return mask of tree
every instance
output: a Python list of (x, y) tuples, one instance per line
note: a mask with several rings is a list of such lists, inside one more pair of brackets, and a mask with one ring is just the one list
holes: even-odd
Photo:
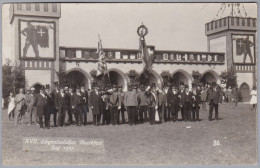
[(135, 84), (140, 83), (139, 78), (139, 73), (138, 72), (134, 70), (130, 70), (127, 74), (127, 75), (130, 79), (130, 82), (131, 84)]
[(221, 81), (226, 84), (226, 87), (230, 87), (229, 86), (233, 87), (237, 86), (237, 77), (234, 72), (233, 70), (227, 70), (229, 71), (225, 71), (221, 72), (220, 78), (221, 76)]
[(172, 77), (169, 71), (164, 71), (166, 70), (162, 71), (161, 76), (163, 80), (164, 83), (172, 82)]
[(198, 86), (202, 85), (201, 84), (201, 82), (202, 74), (198, 71), (192, 71), (192, 76), (194, 80), (193, 83), (193, 85)]

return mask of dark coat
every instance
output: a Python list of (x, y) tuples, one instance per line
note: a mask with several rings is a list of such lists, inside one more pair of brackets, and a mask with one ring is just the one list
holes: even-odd
[(220, 103), (221, 101), (221, 96), (219, 91), (215, 91), (212, 89), (208, 89), (207, 94), (207, 102), (211, 102), (209, 101), (213, 100), (213, 103), (216, 104)]
[(55, 112), (54, 98), (53, 94), (49, 94), (48, 93), (44, 94), (46, 95), (46, 114), (54, 114)]
[(83, 101), (82, 95), (80, 94), (79, 96), (76, 92), (73, 97), (73, 103), (71, 103), (75, 106), (79, 106), (82, 105)]
[(202, 100), (201, 99), (201, 95), (198, 93), (195, 94), (197, 95), (193, 94), (192, 104), (196, 106), (200, 106), (198, 105), (201, 104)]
[(169, 106), (174, 107), (175, 106), (179, 106), (180, 100), (179, 94), (178, 93), (174, 94), (171, 90), (169, 94), (170, 99), (168, 100)]
[(56, 109), (57, 112), (58, 109), (58, 96), (60, 92), (58, 90), (58, 93), (56, 89), (55, 88), (52, 92), (52, 93), (54, 97), (54, 105)]
[(61, 110), (63, 107), (63, 110), (66, 110), (68, 102), (68, 96), (65, 92), (63, 98), (60, 92), (57, 97), (58, 110)]
[(192, 104), (192, 100), (193, 102), (192, 98), (192, 94), (190, 91), (187, 95), (186, 92), (183, 92), (181, 95), (180, 101), (180, 105), (182, 106), (186, 103), (188, 103)]
[(101, 109), (102, 103), (101, 95), (100, 93), (96, 94), (96, 91), (92, 91), (90, 92), (89, 101), (90, 107), (93, 107), (92, 111), (93, 115), (97, 115), (101, 114), (102, 107)]
[(88, 105), (88, 92), (85, 90), (84, 92), (80, 91), (82, 96), (83, 102), (82, 101), (83, 105)]
[(157, 104), (156, 97), (156, 93), (153, 93), (150, 91), (146, 92), (145, 91), (145, 95), (147, 96), (146, 102), (147, 100), (147, 106), (150, 107), (155, 107)]
[(37, 110), (37, 117), (38, 117), (42, 118), (45, 113), (47, 103), (47, 99), (40, 94), (39, 94), (36, 96), (35, 103)]

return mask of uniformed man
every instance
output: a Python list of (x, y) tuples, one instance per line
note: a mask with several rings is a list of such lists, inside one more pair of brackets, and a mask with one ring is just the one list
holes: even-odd
[(15, 110), (16, 120), (15, 125), (20, 124), (22, 124), (23, 119), (25, 110), (24, 105), (25, 107), (25, 100), (24, 89), (22, 88), (19, 89), (19, 95), (18, 93), (15, 97)]
[(37, 122), (38, 124), (38, 121), (36, 115), (35, 98), (36, 100), (35, 88), (33, 87), (32, 86), (31, 91), (27, 98), (27, 111), (29, 114), (30, 120), (28, 125), (29, 127), (32, 123), (32, 120), (33, 116), (34, 116), (36, 124)]
[(119, 111), (121, 108), (121, 96), (119, 96), (119, 93), (117, 91), (117, 86), (115, 85), (114, 84), (112, 89), (113, 89), (112, 95), (111, 93), (110, 98), (110, 106), (111, 104), (110, 110), (111, 116), (110, 114), (111, 118), (111, 121), (113, 125), (117, 125), (115, 124), (119, 125), (118, 117)]
[(124, 99), (124, 104), (127, 110), (128, 114), (128, 121), (129, 125), (137, 124), (136, 123), (135, 118), (136, 108), (138, 104), (137, 99), (137, 95), (135, 86), (134, 85), (132, 89), (132, 86), (128, 86), (128, 90), (125, 94)]
[(143, 85), (141, 85), (140, 90), (142, 91), (138, 92), (137, 96), (138, 102), (139, 114), (139, 118), (141, 122), (141, 123), (146, 122), (148, 121), (147, 116), (147, 98), (145, 94), (145, 86)]
[(83, 101), (82, 106), (83, 121), (83, 125), (87, 125), (87, 113), (89, 112), (88, 107), (89, 109), (88, 104), (88, 100), (89, 102), (88, 98), (88, 94), (83, 85), (81, 88), (81, 93)]

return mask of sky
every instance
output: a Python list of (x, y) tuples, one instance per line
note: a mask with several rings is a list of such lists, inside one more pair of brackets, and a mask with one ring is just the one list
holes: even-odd
[[(147, 45), (154, 45), (156, 50), (171, 50), (194, 51), (207, 51), (207, 38), (205, 34), (205, 23), (212, 21), (216, 16), (221, 6), (221, 3), (72, 3), (63, 3), (61, 6), (61, 16), (59, 24), (59, 29), (60, 33), (59, 42), (60, 46), (71, 47), (97, 47), (98, 37), (99, 33), (102, 40), (103, 48), (139, 49), (139, 38), (137, 34), (137, 28), (143, 23), (147, 27), (149, 32), (146, 38)], [(2, 44), (2, 53), (3, 59), (11, 57), (11, 27), (9, 17), (9, 4), (2, 6), (2, 35), (3, 39)], [(253, 17), (257, 17), (257, 5), (254, 3), (243, 4), (248, 16)], [(222, 17), (229, 15), (231, 10), (226, 7)], [(240, 4), (242, 15), (244, 14), (243, 9)]]

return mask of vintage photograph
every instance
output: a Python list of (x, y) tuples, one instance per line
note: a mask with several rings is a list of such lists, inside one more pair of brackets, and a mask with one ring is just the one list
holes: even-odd
[(257, 28), (257, 3), (105, 3), (62, 3), (51, 2), (9, 3), (2, 4), (2, 138), (2, 166), (87, 165), (132, 165), (136, 166), (149, 165), (195, 166), (206, 165), (242, 165), (253, 166), (258, 164), (257, 97), (257, 57), (258, 53)]

